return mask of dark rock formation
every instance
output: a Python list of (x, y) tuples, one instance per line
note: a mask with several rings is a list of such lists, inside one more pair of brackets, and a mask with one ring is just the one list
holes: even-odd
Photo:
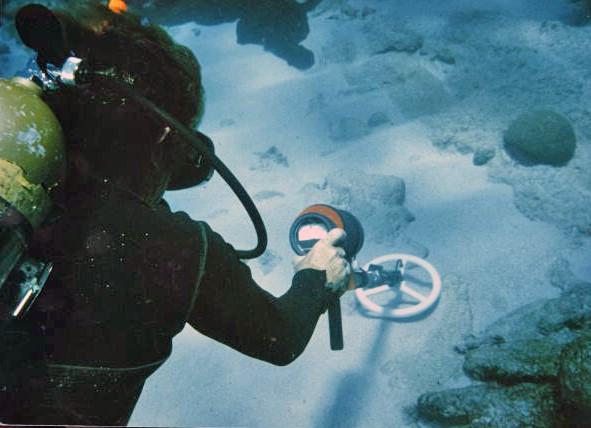
[(481, 166), (486, 164), (495, 157), (495, 150), (491, 148), (478, 148), (475, 152), (473, 156), (473, 164), (476, 166)]
[(464, 371), (472, 378), (485, 381), (490, 380), (506, 383), (533, 382), (552, 380), (558, 377), (560, 353), (564, 345), (559, 339), (547, 340), (535, 339), (505, 343), (498, 345), (484, 345), (467, 353), (464, 365)]
[(562, 166), (568, 163), (574, 154), (576, 146), (576, 137), (572, 126), (566, 118), (552, 111), (540, 110), (525, 113), (518, 117), (509, 127), (504, 136), (504, 146), (507, 152), (516, 160), (525, 165), (545, 164), (555, 166)]
[(491, 385), (480, 385), (426, 394), (419, 398), (418, 406), (421, 414), (428, 419), (449, 426), (462, 426), (496, 428), (525, 427), (549, 428), (554, 426), (554, 420), (557, 414), (558, 404), (554, 398), (555, 394), (551, 386), (525, 383), (511, 387), (502, 387)]
[(480, 337), (470, 337), (456, 350), (465, 354), (464, 371), (471, 378), (488, 383), (424, 394), (418, 400), (418, 413), (424, 418), (446, 426), (493, 427), (519, 427), (524, 426), (541, 427), (584, 426), (591, 418), (591, 285), (575, 278), (567, 264), (561, 263), (559, 277), (568, 279), (566, 290), (559, 298), (538, 301), (519, 309), (496, 322), (484, 331)]

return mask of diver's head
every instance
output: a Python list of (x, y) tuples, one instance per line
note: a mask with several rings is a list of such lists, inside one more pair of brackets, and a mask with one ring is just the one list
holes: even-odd
[[(86, 84), (46, 91), (44, 97), (62, 123), (72, 160), (71, 167), (76, 171), (69, 176), (79, 179), (94, 178), (125, 186), (149, 202), (160, 199), (166, 188), (190, 187), (191, 180), (178, 178), (180, 172), (187, 164), (187, 147), (170, 127), (148, 108), (128, 97), (108, 81), (113, 79), (127, 83), (138, 93), (189, 127), (195, 126), (202, 116), (204, 99), (199, 64), (190, 50), (175, 43), (162, 28), (142, 22), (138, 16), (127, 13), (115, 13), (96, 1), (74, 1), (63, 9), (49, 12), (59, 23), (60, 31), (50, 30), (54, 40), (58, 34), (67, 53), (82, 58), (89, 69), (106, 78), (93, 80)], [(17, 25), (24, 30), (38, 28), (35, 24), (40, 8), (17, 14)], [(27, 35), (20, 32), (25, 43)]]

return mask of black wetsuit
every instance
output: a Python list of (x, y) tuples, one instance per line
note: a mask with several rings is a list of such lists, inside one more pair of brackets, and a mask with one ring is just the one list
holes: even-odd
[(191, 220), (185, 213), (172, 213), (165, 202), (153, 209), (128, 194), (106, 186), (70, 199), (68, 212), (39, 237), (34, 247), (37, 256), (56, 264), (44, 291), (24, 320), (3, 333), (0, 379), (0, 421), (6, 423), (73, 424), (118, 425), (127, 423), (147, 377), (163, 363), (171, 352), (171, 340), (188, 322), (199, 331), (248, 355), (277, 364), (287, 364), (304, 349), (331, 294), (324, 288), (325, 272), (311, 270), (302, 271), (295, 275), (290, 290), (280, 298), (273, 297), (255, 283), (247, 266), (238, 259), (233, 249), (204, 223)]

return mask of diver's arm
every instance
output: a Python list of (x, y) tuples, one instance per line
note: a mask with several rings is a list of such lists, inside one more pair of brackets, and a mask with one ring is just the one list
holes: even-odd
[(253, 279), (249, 268), (239, 260), (233, 248), (225, 242), (219, 235), (208, 228), (208, 243), (207, 258), (205, 271), (194, 307), (188, 321), (198, 331), (247, 355), (278, 365), (287, 365), (302, 353), (311, 337), (319, 317), (326, 309), (328, 301), (335, 295), (325, 286), (326, 276), (324, 271), (309, 269), (300, 270), (293, 278), (291, 288), (278, 299), (259, 287)]

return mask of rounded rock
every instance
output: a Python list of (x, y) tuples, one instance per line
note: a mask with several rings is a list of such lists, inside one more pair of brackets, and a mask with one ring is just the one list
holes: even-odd
[(573, 127), (567, 119), (560, 114), (547, 110), (539, 110), (524, 113), (511, 123), (504, 135), (504, 147), (510, 156), (522, 164), (528, 166), (542, 164), (556, 166), (565, 166), (574, 155), (576, 144), (576, 138)]
[(480, 148), (476, 150), (473, 156), (473, 165), (478, 166), (482, 166), (486, 164), (495, 157), (495, 150), (491, 148)]

